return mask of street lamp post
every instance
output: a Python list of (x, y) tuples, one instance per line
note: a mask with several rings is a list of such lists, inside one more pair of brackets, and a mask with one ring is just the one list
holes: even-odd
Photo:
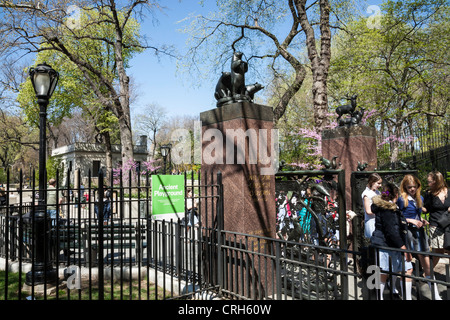
[(161, 145), (160, 148), (160, 152), (163, 158), (164, 162), (164, 169), (163, 173), (166, 174), (166, 164), (167, 156), (169, 155), (171, 147), (171, 145)]
[(46, 129), (47, 107), (58, 81), (59, 75), (57, 72), (44, 62), (43, 64), (39, 64), (36, 68), (31, 68), (29, 72), (30, 78), (35, 91), (40, 110), (39, 114), (40, 118), (39, 159), (39, 194), (38, 205), (33, 212), (35, 225), (34, 234), (35, 258), (31, 271), (27, 273), (26, 278), (27, 285), (35, 285), (55, 281), (57, 277), (56, 270), (54, 269), (50, 260), (50, 239), (49, 235), (51, 220), (46, 214), (46, 178), (45, 174), (46, 170)]

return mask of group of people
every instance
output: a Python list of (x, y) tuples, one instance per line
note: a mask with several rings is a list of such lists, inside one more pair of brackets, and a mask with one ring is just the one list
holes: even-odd
[[(325, 195), (308, 188), (299, 194), (297, 192), (293, 192), (290, 198), (285, 192), (278, 192), (276, 196), (276, 209), (277, 207), (276, 225), (277, 237), (284, 240), (305, 242), (317, 245), (328, 245), (338, 243), (339, 236), (338, 219), (338, 211), (337, 202), (329, 195)], [(315, 220), (307, 207), (316, 212), (318, 221)]]
[[(445, 233), (450, 231), (450, 191), (441, 172), (430, 172), (427, 176), (428, 189), (422, 197), (422, 188), (420, 180), (414, 175), (405, 175), (399, 187), (392, 183), (386, 183), (382, 188), (382, 178), (379, 174), (373, 173), (369, 176), (367, 186), (362, 195), (363, 205), (365, 216), (364, 235), (371, 240), (372, 245), (422, 252), (424, 254), (418, 254), (418, 258), (424, 271), (425, 277), (431, 279), (431, 268), (437, 265), (439, 257), (434, 256), (432, 262), (427, 254), (431, 246), (432, 251), (441, 254), (448, 253), (450, 249), (445, 240)], [(397, 273), (403, 271), (408, 275), (412, 275), (412, 256), (408, 251), (386, 250), (379, 249), (378, 262), (381, 271), (390, 271), (390, 259), (392, 271)], [(406, 300), (411, 300), (412, 277), (406, 277), (404, 291)], [(380, 299), (383, 299), (383, 293), (388, 277), (387, 273), (382, 273), (380, 281)], [(435, 300), (441, 300), (436, 284), (428, 282)], [(395, 282), (396, 277), (393, 277), (391, 286), (396, 294)], [(428, 221), (423, 217), (428, 213)]]

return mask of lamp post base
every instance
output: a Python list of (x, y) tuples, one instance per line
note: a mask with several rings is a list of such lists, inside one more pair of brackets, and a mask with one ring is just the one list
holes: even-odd
[(34, 285), (38, 285), (42, 284), (47, 283), (47, 284), (56, 282), (58, 278), (57, 274), (56, 269), (53, 269), (51, 265), (46, 268), (40, 268), (39, 266), (35, 266), (36, 270), (29, 271), (26, 275), (25, 283), (30, 286)]
[[(38, 208), (34, 214), (34, 224), (32, 227), (34, 235), (34, 247), (35, 255), (32, 268), (26, 275), (26, 284), (33, 285), (55, 282), (58, 278), (56, 270), (50, 260), (51, 252), (51, 220), (47, 215), (46, 211), (40, 208)], [(44, 191), (44, 187), (43, 187), (39, 189)], [(39, 195), (41, 196), (41, 190)]]

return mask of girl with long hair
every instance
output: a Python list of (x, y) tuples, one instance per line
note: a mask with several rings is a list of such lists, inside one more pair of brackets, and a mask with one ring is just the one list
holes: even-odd
[[(447, 185), (442, 174), (443, 173), (436, 171), (428, 173), (427, 180), (429, 188), (424, 197), (424, 212), (429, 212), (430, 233), (431, 245), (433, 252), (440, 253), (440, 254), (449, 253), (449, 251), (444, 249), (444, 237), (445, 229), (450, 227), (450, 225), (446, 227), (441, 225), (441, 219), (446, 212), (450, 212), (450, 190)], [(439, 259), (439, 257), (433, 257), (433, 266), (435, 266)]]
[(362, 199), (365, 216), (364, 223), (364, 233), (365, 237), (370, 239), (375, 228), (375, 216), (371, 210), (372, 200), (373, 197), (380, 194), (378, 190), (382, 184), (382, 180), (381, 176), (377, 173), (370, 174), (368, 179), (368, 183), (365, 189), (361, 195)]
[[(408, 224), (407, 237), (407, 244), (411, 250), (423, 252), (424, 254), (419, 254), (418, 257), (421, 264), (424, 270), (425, 277), (431, 279), (430, 264), (430, 260), (429, 256), (425, 254), (429, 251), (428, 240), (424, 226), (430, 224), (421, 216), (423, 204), (423, 198), (421, 195), (421, 183), (419, 179), (412, 175), (409, 174), (405, 175), (400, 185), (400, 195), (397, 201), (397, 205), (404, 216)], [(436, 283), (434, 286), (434, 294), (435, 300), (441, 300)], [(428, 284), (431, 290), (432, 285), (429, 281)]]
[[(407, 223), (404, 217), (398, 208), (396, 204), (399, 194), (398, 187), (391, 183), (387, 183), (384, 187), (382, 193), (373, 198), (373, 203), (371, 207), (372, 211), (375, 215), (375, 230), (371, 238), (371, 243), (376, 246), (380, 246), (406, 250), (407, 238), (406, 233), (407, 227)], [(412, 254), (406, 251), (403, 253), (397, 250), (379, 249), (378, 260), (378, 264), (382, 272), (380, 276), (380, 299), (383, 299), (383, 292), (388, 276), (387, 272), (391, 270), (399, 276), (404, 271), (407, 276), (405, 280), (406, 285), (403, 298), (406, 300), (411, 300), (412, 279), (409, 277), (412, 273)], [(395, 285), (395, 280), (392, 284)]]

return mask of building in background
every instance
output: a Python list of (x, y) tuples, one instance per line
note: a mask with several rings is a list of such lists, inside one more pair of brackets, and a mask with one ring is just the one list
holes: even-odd
[[(74, 144), (63, 146), (52, 150), (52, 157), (55, 157), (61, 161), (61, 165), (64, 173), (64, 182), (66, 182), (67, 169), (74, 173), (78, 170), (80, 170), (80, 175), (83, 184), (89, 178), (89, 171), (94, 179), (98, 177), (99, 170), (106, 167), (106, 152), (104, 144), (94, 143), (74, 143)], [(140, 136), (139, 139), (138, 144), (134, 146), (134, 156), (139, 168), (140, 163), (147, 161), (148, 152), (147, 145), (147, 136)], [(118, 167), (121, 163), (121, 145), (112, 145), (112, 163), (114, 168)], [(75, 174), (71, 174), (70, 183), (77, 187), (78, 184), (75, 180)]]

